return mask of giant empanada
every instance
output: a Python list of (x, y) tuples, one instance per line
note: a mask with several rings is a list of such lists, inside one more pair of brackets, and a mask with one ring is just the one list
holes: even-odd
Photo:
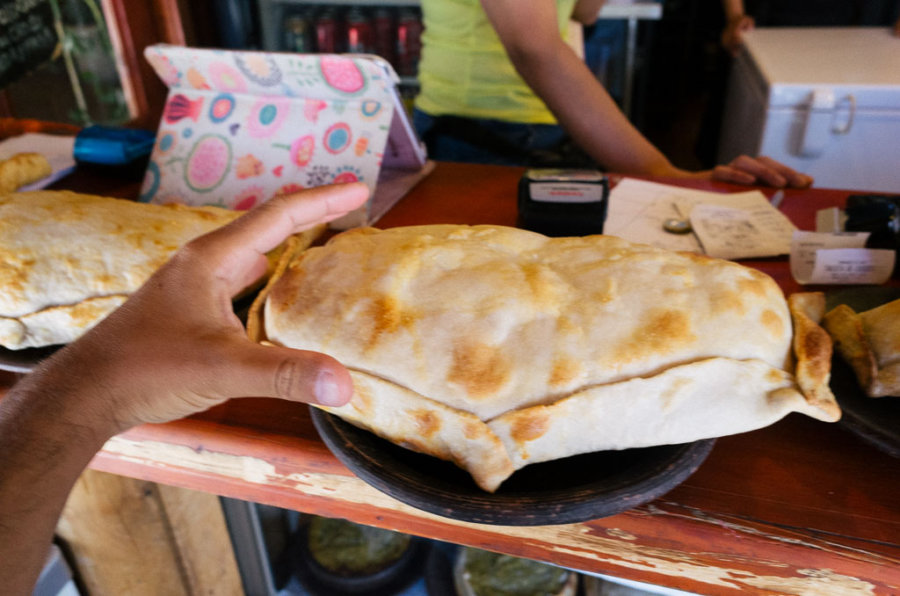
[(260, 295), (251, 315), (251, 335), (277, 344), (329, 353), (350, 368), (356, 391), (350, 404), (329, 411), (396, 443), (455, 462), (470, 472), (480, 487), (493, 492), (513, 471), (526, 465), (585, 452), (687, 442), (760, 428), (795, 410), (831, 422), (841, 414), (826, 384), (831, 342), (800, 304), (795, 310), (803, 334), (819, 331), (814, 341), (800, 341), (802, 362), (816, 361), (805, 368), (803, 389), (794, 374), (792, 317), (782, 291), (769, 276), (731, 262), (666, 251), (605, 236), (553, 238), (509, 227), (437, 225), (377, 230), (371, 228), (348, 231), (294, 258)]
[[(68, 343), (77, 338), (120, 305), (183, 244), (240, 216), (241, 212), (215, 207), (197, 207), (145, 204), (119, 199), (61, 191), (38, 191), (0, 196), (0, 346), (15, 349)], [(323, 231), (322, 225), (293, 237), (295, 244), (305, 247)]]
[(13, 349), (70, 343), (116, 308), (181, 246), (191, 239), (235, 219), (240, 213), (215, 207), (159, 206), (106, 197), (63, 191), (38, 191), (0, 196), (0, 346)]

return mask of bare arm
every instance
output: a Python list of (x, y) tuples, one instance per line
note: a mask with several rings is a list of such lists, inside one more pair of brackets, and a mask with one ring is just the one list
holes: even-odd
[(592, 25), (597, 21), (599, 13), (606, 1), (607, 0), (578, 0), (573, 10), (572, 19), (584, 25)]
[(482, 0), (482, 5), (516, 69), (526, 82), (544, 101), (573, 139), (595, 160), (611, 170), (623, 173), (677, 175), (678, 171), (627, 119), (607, 92), (577, 55), (565, 44), (558, 32), (555, 3), (551, 0), (535, 0), (523, 3), (516, 0)]
[(5, 595), (30, 595), (44, 562), (63, 504), (80, 473), (108, 438), (139, 423), (172, 421), (239, 396), (273, 397), (334, 405), (347, 403), (353, 390), (348, 372), (338, 362), (322, 354), (257, 345), (249, 340), (232, 310), (231, 298), (265, 270), (265, 254), (290, 234), (342, 215), (359, 205), (368, 194), (363, 184), (309, 190), (297, 195), (273, 199), (220, 230), (197, 239), (180, 251), (121, 307), (74, 344), (60, 351), (15, 386), (0, 403), (0, 584)]
[(743, 34), (753, 29), (755, 25), (754, 19), (746, 14), (743, 0), (722, 0), (723, 10), (725, 18), (725, 26), (722, 33), (721, 42), (724, 48), (734, 56), (738, 53), (743, 43)]
[(726, 165), (704, 172), (690, 172), (676, 167), (630, 123), (612, 98), (583, 62), (562, 39), (557, 28), (556, 6), (554, 0), (533, 0), (529, 2), (514, 0), (481, 0), (482, 5), (518, 73), (546, 104), (576, 143), (597, 162), (612, 171), (627, 174), (706, 178), (749, 184), (757, 182), (780, 186), (806, 187), (812, 183), (812, 179), (774, 161), (743, 156)]

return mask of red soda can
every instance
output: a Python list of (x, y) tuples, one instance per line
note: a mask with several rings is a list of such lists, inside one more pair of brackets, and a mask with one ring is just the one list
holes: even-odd
[(421, 35), (423, 28), (421, 18), (413, 10), (402, 10), (398, 18), (397, 33), (397, 72), (402, 76), (415, 76), (417, 72), (417, 66), (421, 51)]
[(395, 60), (394, 20), (392, 12), (388, 8), (382, 7), (375, 11), (372, 22), (373, 30), (373, 53), (383, 58), (396, 67)]
[(373, 31), (370, 21), (362, 11), (354, 8), (347, 13), (345, 21), (346, 21), (345, 46), (347, 52), (356, 53), (372, 53), (373, 49)]
[(337, 43), (338, 39), (338, 25), (335, 13), (331, 10), (324, 10), (317, 15), (315, 22), (315, 39), (316, 51), (320, 53), (334, 53), (338, 51)]

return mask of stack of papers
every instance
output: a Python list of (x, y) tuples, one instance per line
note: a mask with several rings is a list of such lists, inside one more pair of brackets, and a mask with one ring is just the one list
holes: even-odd
[[(773, 206), (762, 192), (720, 193), (702, 191), (626, 178), (619, 182), (610, 193), (610, 201), (604, 233), (630, 240), (672, 250), (694, 252), (725, 259), (757, 258), (790, 254), (792, 236), (796, 228), (789, 219)], [(665, 230), (663, 226), (665, 221), (672, 218), (689, 220), (693, 231), (687, 234), (674, 234)]]

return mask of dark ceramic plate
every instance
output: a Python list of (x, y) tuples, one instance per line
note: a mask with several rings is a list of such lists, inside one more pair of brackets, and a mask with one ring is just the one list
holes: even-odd
[[(900, 397), (869, 398), (859, 385), (852, 369), (841, 359), (840, 355), (835, 354), (832, 363), (831, 388), (842, 410), (840, 425), (870, 444), (896, 457), (900, 457)], [(900, 298), (900, 287), (865, 286), (826, 293), (826, 311), (840, 304), (846, 304), (859, 313), (896, 299)]]
[(62, 347), (57, 345), (38, 348), (28, 348), (20, 350), (9, 350), (4, 348), (0, 348), (0, 370), (4, 370), (19, 373), (26, 373), (30, 372), (43, 360), (47, 358)]
[(468, 474), (451, 463), (405, 449), (313, 406), (311, 413), (312, 419), (323, 440), (336, 457), (364, 481), (381, 491), (413, 507), (454, 520), (488, 524), (525, 526), (574, 523), (614, 515), (660, 497), (690, 476), (706, 458), (716, 441), (711, 439), (686, 444), (590, 453), (528, 466), (516, 472), (493, 495), (478, 488)]

